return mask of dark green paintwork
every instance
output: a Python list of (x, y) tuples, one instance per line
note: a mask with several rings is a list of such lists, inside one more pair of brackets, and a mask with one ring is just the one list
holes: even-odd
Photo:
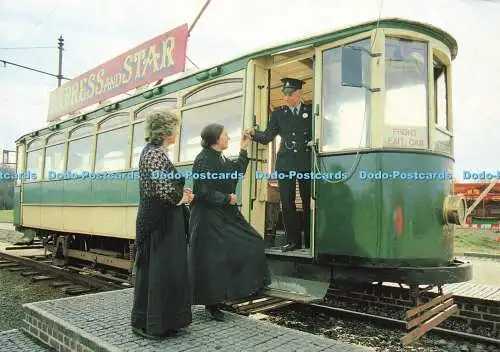
[[(453, 161), (448, 158), (428, 153), (407, 153), (373, 152), (362, 155), (354, 176), (345, 183), (330, 184), (320, 180), (316, 185), (316, 252), (322, 254), (357, 257), (389, 264), (415, 264), (432, 265), (450, 262), (453, 255), (453, 241), (452, 232), (445, 232), (442, 217), (442, 207), (445, 196), (451, 194), (451, 184), (449, 180), (415, 181), (397, 179), (393, 180), (360, 180), (359, 171), (373, 171), (440, 172), (452, 172)], [(322, 157), (327, 172), (349, 171), (357, 155), (339, 155)], [(395, 226), (395, 211), (396, 207), (401, 207), (403, 215), (403, 232), (398, 236)]]
[[(59, 205), (99, 205), (122, 204), (137, 204), (139, 200), (138, 180), (131, 177), (130, 179), (126, 177), (124, 179), (102, 180), (79, 179), (50, 181), (24, 184), (24, 204)], [(184, 165), (178, 167), (178, 171), (184, 173), (192, 170), (192, 165)], [(237, 187), (237, 195), (241, 200), (241, 181)], [(186, 186), (192, 188), (192, 178), (186, 179)], [(132, 175), (132, 172), (125, 172), (120, 174)], [(16, 202), (17, 207), (20, 203)]]

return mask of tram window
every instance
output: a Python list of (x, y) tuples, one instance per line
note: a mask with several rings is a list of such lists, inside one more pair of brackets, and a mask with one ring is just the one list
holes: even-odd
[(47, 146), (45, 153), (44, 178), (45, 180), (50, 179), (55, 176), (51, 173), (60, 173), (64, 171), (64, 158), (65, 144), (60, 144), (48, 147)]
[(95, 172), (123, 170), (127, 167), (128, 135), (129, 131), (128, 127), (126, 127), (99, 134), (98, 133), (97, 140)]
[[(145, 138), (145, 121), (137, 124), (133, 125), (133, 138), (132, 153), (132, 157), (131, 168), (138, 168), (139, 164), (140, 156), (144, 147), (146, 143)], [(173, 156), (171, 149), (166, 153), (171, 161)]]
[(73, 130), (70, 134), (70, 138), (91, 134), (94, 132), (94, 126), (92, 125), (83, 125), (85, 126), (81, 126)]
[(427, 84), (428, 80), (427, 69), (427, 43), (418, 41), (388, 38), (385, 44), (385, 112), (384, 147), (428, 149), (428, 111)]
[(452, 154), (452, 137), (436, 129), (435, 130), (435, 150), (449, 154)]
[(240, 92), (243, 90), (243, 85), (242, 81), (226, 82), (223, 81), (209, 86), (197, 91), (190, 95), (186, 97), (184, 101), (184, 105), (189, 105), (212, 99), (216, 99), (219, 98)]
[(111, 117), (110, 117), (103, 121), (99, 124), (99, 129), (107, 129), (129, 123), (129, 116), (130, 115), (126, 114), (124, 115), (118, 115)]
[[(354, 149), (366, 147), (369, 142), (369, 128), (370, 124), (369, 111), (369, 94), (367, 90), (363, 88), (355, 88), (342, 85), (342, 47), (337, 47), (325, 51), (323, 54), (323, 62), (322, 113), (323, 117), (322, 128), (322, 145), (321, 150), (325, 152), (347, 149)], [(362, 52), (361, 58), (362, 68), (362, 79), (365, 85), (370, 86), (370, 61), (368, 55)], [(370, 38), (349, 44), (351, 47), (369, 49), (370, 45)]]
[(93, 136), (90, 136), (76, 140), (74, 140), (69, 142), (68, 150), (68, 154), (67, 171), (72, 173), (91, 172), (91, 148), (92, 144)]
[(200, 133), (204, 126), (210, 123), (218, 123), (224, 125), (230, 138), (228, 147), (224, 152), (226, 156), (237, 156), (240, 149), (240, 139), (242, 128), (242, 97), (239, 97), (183, 111), (182, 114), (182, 125), (180, 135), (180, 161), (192, 161), (201, 150), (200, 140)]
[(66, 140), (65, 135), (64, 133), (55, 133), (57, 134), (53, 134), (47, 138), (46, 145), (51, 145), (57, 143), (62, 142)]
[(30, 173), (36, 179), (34, 180), (39, 180), (41, 177), (43, 159), (42, 158), (42, 153), (43, 151), (44, 150), (40, 149), (35, 151), (31, 151), (27, 153), (27, 157), (26, 172)]
[(133, 134), (132, 157), (132, 161), (131, 168), (138, 168), (140, 155), (145, 144), (146, 144), (145, 139), (145, 121), (137, 124), (133, 125)]
[(164, 101), (159, 101), (147, 106), (141, 110), (139, 110), (136, 114), (135, 119), (138, 120), (146, 118), (146, 116), (150, 113), (155, 110), (167, 110), (176, 109), (177, 107), (177, 101), (175, 100), (162, 100)]
[(37, 140), (31, 141), (28, 145), (28, 150), (32, 150), (34, 149), (41, 148), (43, 145), (43, 141), (39, 139)]
[(446, 66), (440, 62), (436, 57), (434, 60), (434, 85), (435, 97), (436, 115), (435, 122), (438, 126), (448, 130), (449, 128), (447, 121), (447, 87), (446, 70)]
[[(25, 152), (24, 144), (22, 144), (17, 146), (16, 166), (16, 170), (17, 174), (19, 174), (23, 172)], [(16, 185), (20, 185), (21, 181), (21, 180), (20, 176), (16, 181)]]

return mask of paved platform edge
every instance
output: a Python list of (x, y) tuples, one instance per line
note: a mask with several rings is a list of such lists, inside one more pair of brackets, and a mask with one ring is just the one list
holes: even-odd
[[(75, 327), (63, 320), (42, 309), (36, 307), (36, 302), (22, 305), (25, 315), (23, 322), (23, 331), (40, 341), (44, 344), (55, 349), (60, 352), (69, 352), (73, 351), (84, 352), (120, 352), (120, 350), (99, 338), (90, 334), (83, 330)], [(59, 300), (65, 300), (69, 298), (63, 298)], [(68, 297), (73, 299), (76, 297)]]
[(39, 340), (34, 341), (33, 337), (27, 335), (18, 329), (12, 329), (10, 330), (0, 331), (0, 344), (2, 351), (9, 352), (44, 352), (53, 351), (50, 347), (40, 344)]
[[(78, 296), (66, 297), (23, 304), (24, 316), (22, 323), (22, 331), (43, 344), (48, 348), (52, 348), (56, 351), (65, 352), (120, 352), (119, 348), (102, 339), (83, 330), (37, 306), (40, 303), (47, 302), (75, 300), (83, 296), (95, 296), (108, 295), (114, 291), (107, 291)], [(278, 328), (285, 330), (292, 330), (296, 333), (306, 336), (312, 335), (321, 340), (329, 341), (341, 347), (355, 349), (359, 351), (374, 351), (373, 348), (356, 344), (332, 340), (324, 336), (309, 333), (281, 326), (265, 321), (258, 321), (258, 324)], [(234, 315), (240, 318), (255, 320), (250, 318), (241, 316), (227, 311), (226, 314)], [(118, 291), (132, 291), (134, 288), (126, 288)]]

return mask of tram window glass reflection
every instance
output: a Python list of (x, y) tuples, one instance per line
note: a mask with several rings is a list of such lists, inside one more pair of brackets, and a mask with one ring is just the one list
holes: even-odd
[(193, 160), (201, 150), (201, 140), (200, 133), (204, 126), (210, 123), (218, 123), (224, 125), (230, 139), (228, 144), (228, 148), (223, 153), (229, 157), (238, 155), (240, 147), (242, 104), (242, 97), (232, 99), (200, 107), (184, 111), (182, 118), (182, 123), (180, 143), (180, 161)]
[[(366, 88), (351, 87), (342, 85), (342, 46), (326, 50), (323, 54), (322, 103), (322, 113), (323, 117), (322, 128), (322, 143), (321, 150), (324, 152), (367, 147), (369, 143), (370, 109), (369, 92)], [(363, 51), (361, 56), (363, 84), (370, 87), (370, 57)], [(348, 44), (354, 48), (363, 48), (369, 51), (370, 43), (370, 38)]]
[(435, 96), (436, 116), (435, 121), (436, 125), (447, 130), (449, 129), (447, 115), (447, 88), (446, 67), (439, 59), (435, 57), (434, 60), (434, 86)]
[(43, 149), (37, 149), (39, 150), (27, 152), (27, 156), (26, 171), (30, 173), (34, 178), (35, 179), (30, 178), (26, 178), (26, 183), (29, 180), (35, 181), (40, 180), (41, 176), (43, 160), (42, 157), (42, 153)]
[(94, 126), (92, 125), (85, 125), (74, 129), (70, 134), (70, 138), (91, 134), (94, 132)]
[(52, 146), (46, 148), (45, 155), (44, 179), (47, 180), (51, 177), (51, 173), (60, 173), (64, 171), (64, 160), (65, 144), (60, 144)]
[(63, 142), (66, 140), (65, 135), (64, 133), (57, 133), (48, 137), (47, 140), (46, 145), (52, 145), (56, 143)]
[(242, 113), (243, 100), (242, 96), (234, 96), (238, 93), (242, 93), (243, 86), (242, 82), (223, 82), (209, 86), (186, 98), (186, 101), (193, 102), (191, 99), (195, 96), (210, 100), (224, 96), (230, 97), (229, 99), (221, 100), (204, 105), (198, 105), (191, 109), (182, 110), (182, 122), (180, 134), (180, 150), (179, 161), (192, 161), (201, 150), (201, 143), (200, 133), (204, 126), (211, 123), (218, 123), (224, 125), (230, 138), (228, 146), (224, 153), (227, 157), (237, 156), (240, 149), (240, 138), (242, 131)]
[(165, 100), (156, 102), (143, 108), (136, 113), (135, 118), (137, 120), (144, 119), (151, 112), (155, 110), (169, 110), (176, 109), (177, 107), (177, 100), (175, 99), (168, 99), (170, 100)]
[(73, 173), (90, 172), (91, 164), (91, 148), (92, 144), (93, 136), (91, 136), (75, 140), (69, 142), (68, 150), (68, 154), (67, 171)]
[[(23, 173), (24, 169), (23, 170), (24, 165), (25, 149), (24, 144), (21, 144), (17, 146), (16, 151), (17, 149), (16, 156), (16, 170), (17, 174)], [(21, 180), (20, 176), (16, 181), (16, 185), (20, 185), (21, 181)]]
[(100, 123), (99, 128), (100, 129), (107, 129), (118, 126), (123, 125), (129, 122), (129, 115), (127, 114), (118, 115), (108, 118)]
[(141, 122), (133, 125), (133, 134), (132, 157), (132, 161), (131, 168), (137, 168), (139, 164), (140, 155), (146, 143), (145, 138), (145, 122)]
[(424, 42), (391, 38), (387, 38), (385, 44), (385, 112), (384, 147), (428, 149), (428, 101), (427, 84), (428, 80), (427, 67), (427, 43)]
[(219, 82), (206, 88), (199, 90), (188, 96), (184, 100), (184, 105), (189, 105), (209, 100), (214, 99), (233, 94), (243, 91), (243, 86), (242, 81), (234, 81), (232, 82)]
[(123, 170), (127, 167), (128, 136), (129, 130), (127, 126), (123, 128), (117, 129), (111, 131), (98, 134), (97, 139), (95, 170), (96, 172), (111, 171)]

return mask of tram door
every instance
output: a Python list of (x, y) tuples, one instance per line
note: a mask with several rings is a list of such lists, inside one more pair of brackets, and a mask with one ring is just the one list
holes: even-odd
[[(269, 167), (274, 161), (269, 159), (269, 152), (272, 148), (272, 144), (264, 145), (252, 142), (249, 149), (251, 160), (247, 169), (247, 174), (243, 181), (243, 205), (242, 212), (254, 228), (264, 237), (269, 230), (265, 222), (269, 223), (269, 218), (266, 214), (268, 200), (269, 186), (268, 179), (258, 176), (269, 172)], [(261, 131), (266, 129), (269, 115), (269, 71), (265, 67), (265, 59), (253, 60), (249, 63), (248, 69), (249, 73), (249, 80), (247, 84), (247, 93), (245, 113), (245, 126), (248, 127), (252, 126)]]
[[(249, 63), (248, 70), (246, 109), (246, 126), (257, 126), (258, 130), (262, 131), (266, 129), (272, 112), (285, 104), (281, 91), (282, 84), (281, 79), (288, 77), (304, 80), (302, 103), (312, 104), (314, 87), (313, 76), (314, 48), (303, 48), (295, 51), (289, 51), (254, 60)], [(245, 189), (250, 189), (248, 198), (247, 218), (260, 234), (269, 238), (269, 247), (280, 247), (286, 243), (281, 243), (285, 238), (278, 184), (278, 180), (259, 177), (264, 174), (272, 175), (275, 170), (275, 165), (277, 154), (281, 141), (278, 135), (275, 140), (266, 145), (252, 143), (251, 150), (252, 160), (247, 171), (247, 175), (252, 177), (252, 181), (248, 180), (248, 185), (243, 185)], [(295, 203), (299, 218), (304, 218), (304, 211), (297, 181)], [(313, 231), (311, 231), (311, 238), (309, 242), (313, 245)], [(310, 199), (312, 213), (314, 207), (314, 202)], [(311, 213), (310, 219), (312, 224), (314, 217)], [(312, 130), (314, 128), (311, 117)]]

